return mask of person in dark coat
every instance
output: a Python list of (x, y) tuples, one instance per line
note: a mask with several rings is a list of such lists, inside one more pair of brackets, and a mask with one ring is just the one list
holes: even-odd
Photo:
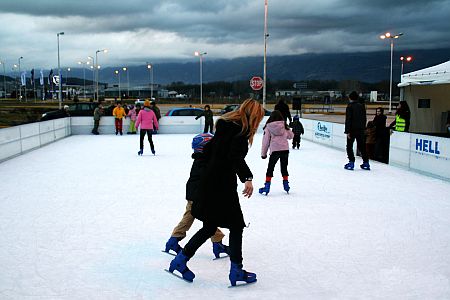
[(242, 194), (246, 197), (250, 197), (253, 192), (252, 180), (253, 176), (245, 160), (248, 150), (249, 144), (252, 144), (253, 138), (264, 115), (264, 110), (258, 102), (252, 99), (247, 99), (238, 110), (222, 115), (216, 124), (216, 132), (214, 136), (204, 149), (204, 153), (208, 163), (203, 171), (197, 197), (192, 205), (192, 215), (203, 222), (203, 226), (189, 241), (184, 248), (170, 264), (169, 271), (173, 272), (176, 270), (181, 273), (185, 280), (193, 281), (195, 275), (186, 265), (187, 261), (192, 258), (199, 247), (216, 232), (217, 227), (229, 228), (230, 232), (229, 243), (231, 266), (229, 278), (232, 285), (236, 285), (236, 281), (243, 281), (250, 283), (256, 281), (256, 274), (248, 272), (242, 269), (242, 236), (245, 223), (236, 189), (238, 176), (240, 181), (245, 185)]
[(204, 110), (204, 111), (194, 119), (198, 120), (200, 117), (204, 116), (205, 118), (204, 133), (207, 133), (209, 129), (210, 134), (211, 133), (213, 133), (213, 113), (211, 110), (209, 105), (205, 105)]
[(283, 116), (285, 121), (289, 120), (289, 123), (293, 122), (292, 121), (292, 119), (289, 107), (283, 100), (284, 99), (280, 99), (276, 105), (275, 104), (274, 110), (277, 110), (281, 112)]
[(343, 167), (348, 170), (353, 170), (354, 168), (355, 157), (353, 149), (353, 145), (355, 140), (357, 141), (357, 146), (361, 154), (364, 163), (360, 165), (361, 169), (370, 170), (370, 166), (369, 161), (366, 150), (365, 140), (366, 118), (366, 113), (364, 105), (358, 101), (358, 94), (354, 91), (350, 93), (349, 98), (350, 101), (346, 109), (345, 130), (344, 132), (347, 136), (347, 143), (346, 148), (349, 162)]
[(410, 109), (406, 101), (402, 100), (400, 102), (395, 114), (396, 118), (390, 125), (389, 128), (401, 132), (409, 132), (410, 122), (410, 118), (411, 114)]
[(304, 133), (304, 128), (302, 124), (299, 119), (299, 115), (295, 115), (293, 119), (293, 122), (290, 123), (289, 127), (293, 129), (292, 130), (294, 134), (294, 136), (292, 144), (292, 149), (295, 149), (297, 146), (297, 149), (299, 149), (301, 140), (301, 135), (305, 134)]
[(387, 162), (388, 152), (388, 145), (387, 141), (389, 137), (388, 131), (386, 125), (387, 116), (384, 114), (384, 110), (381, 106), (376, 109), (376, 114), (373, 120), (373, 123), (375, 127), (375, 144), (374, 155), (375, 159), (381, 162)]
[[(206, 165), (205, 157), (203, 151), (205, 145), (212, 139), (213, 135), (208, 133), (202, 133), (204, 134), (199, 134), (194, 137), (192, 143), (192, 147), (194, 152), (192, 155), (193, 163), (191, 169), (189, 178), (186, 184), (186, 198), (187, 202), (186, 209), (181, 220), (173, 230), (171, 236), (167, 242), (165, 248), (165, 252), (169, 253), (170, 249), (178, 254), (182, 249), (178, 242), (186, 237), (186, 233), (191, 227), (194, 221), (194, 218), (191, 213), (193, 201), (195, 200), (201, 177), (202, 172)], [(216, 258), (220, 258), (220, 253), (224, 253), (228, 254), (229, 250), (228, 246), (221, 243), (224, 235), (218, 227), (215, 233), (211, 240), (213, 244), (213, 252)]]

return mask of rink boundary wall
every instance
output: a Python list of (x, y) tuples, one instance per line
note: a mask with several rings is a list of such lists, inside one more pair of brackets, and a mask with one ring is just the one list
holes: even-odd
[[(400, 132), (394, 131), (390, 138), (389, 157), (389, 164), (441, 179), (450, 181), (450, 139), (425, 135)], [(346, 136), (344, 133), (345, 125), (336, 123), (307, 119), (301, 119), (305, 132), (302, 138), (317, 143), (341, 150), (343, 151), (343, 162), (346, 162)], [(354, 147), (356, 151), (356, 142)]]

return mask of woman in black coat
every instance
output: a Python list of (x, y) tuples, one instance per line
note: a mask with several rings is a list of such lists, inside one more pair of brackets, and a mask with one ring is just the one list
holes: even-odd
[(198, 192), (192, 208), (192, 215), (203, 222), (203, 226), (190, 240), (185, 247), (170, 264), (169, 272), (176, 270), (180, 272), (185, 280), (193, 281), (195, 275), (187, 268), (186, 263), (204, 242), (215, 233), (217, 227), (230, 228), (229, 248), (230, 252), (231, 267), (229, 278), (232, 285), (236, 285), (236, 281), (243, 281), (250, 283), (256, 281), (256, 275), (242, 269), (242, 235), (245, 224), (237, 191), (237, 175), (241, 182), (245, 184), (243, 192), (244, 197), (249, 197), (253, 194), (252, 174), (245, 160), (249, 146), (264, 115), (264, 110), (258, 102), (252, 99), (248, 99), (240, 106), (239, 110), (225, 114), (216, 122), (216, 134), (205, 147), (204, 152), (207, 162), (202, 177)]

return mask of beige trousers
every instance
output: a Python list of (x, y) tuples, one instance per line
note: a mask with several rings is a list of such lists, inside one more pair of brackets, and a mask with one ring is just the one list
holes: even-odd
[[(193, 223), (195, 218), (193, 217), (191, 213), (192, 205), (193, 201), (187, 201), (186, 209), (181, 220), (175, 228), (174, 228), (171, 236), (176, 237), (181, 239), (185, 237), (186, 237), (186, 233), (191, 227)], [(218, 227), (215, 233), (211, 238), (211, 242), (221, 242), (224, 236), (222, 232)]]

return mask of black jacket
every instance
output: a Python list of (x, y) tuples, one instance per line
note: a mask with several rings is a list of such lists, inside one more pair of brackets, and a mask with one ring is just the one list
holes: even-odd
[(304, 128), (302, 124), (299, 120), (295, 120), (289, 124), (289, 127), (292, 128), (294, 135), (300, 135), (304, 134)]
[(364, 133), (366, 126), (366, 113), (364, 105), (358, 102), (350, 102), (347, 107), (346, 110), (345, 129), (344, 133)]
[(203, 171), (206, 164), (205, 158), (203, 153), (194, 153), (193, 152), (192, 157), (194, 160), (191, 168), (190, 175), (190, 176), (186, 184), (186, 200), (191, 201), (195, 201), (197, 195), (198, 187), (200, 182), (202, 171)]
[(289, 124), (292, 120), (291, 115), (289, 108), (289, 107), (284, 101), (280, 101), (275, 105), (274, 110), (276, 110), (280, 111), (283, 116), (285, 121), (289, 120)]
[(374, 125), (376, 128), (376, 136), (377, 138), (381, 137), (385, 134), (386, 128), (386, 124), (387, 116), (383, 114), (384, 115), (376, 115), (373, 120)]
[(245, 224), (239, 201), (239, 197), (237, 191), (237, 175), (241, 182), (245, 182), (246, 179), (253, 176), (245, 160), (248, 150), (248, 138), (244, 135), (240, 135), (241, 125), (219, 119), (216, 126), (216, 133), (209, 143), (205, 146), (204, 151), (207, 163), (201, 176), (201, 180), (198, 192), (198, 196), (193, 203), (192, 214), (195, 218), (219, 227), (230, 228), (243, 228)]
[(195, 118), (196, 120), (203, 116), (205, 117), (205, 123), (213, 123), (213, 112), (210, 110), (204, 110), (202, 113)]

